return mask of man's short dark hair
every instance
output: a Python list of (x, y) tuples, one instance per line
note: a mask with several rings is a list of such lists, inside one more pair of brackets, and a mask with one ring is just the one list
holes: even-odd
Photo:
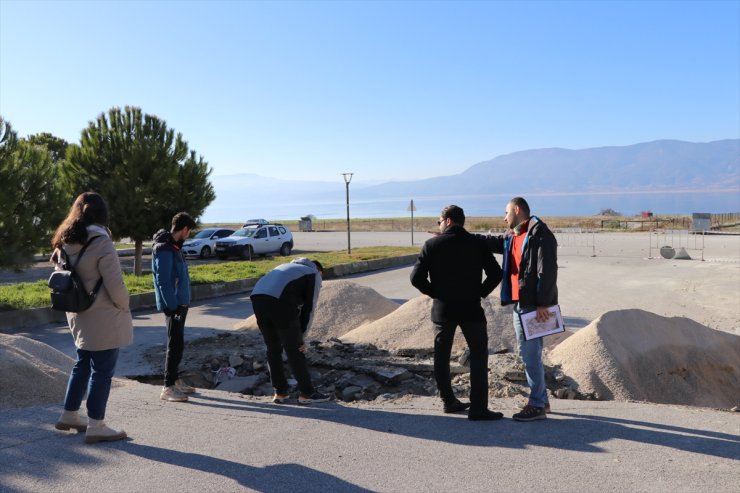
[(514, 197), (509, 203), (520, 208), (522, 212), (527, 216), (525, 217), (530, 217), (530, 210), (529, 206), (527, 202), (524, 198), (520, 197)]
[(313, 263), (316, 267), (318, 271), (323, 273), (323, 269), (324, 271), (322, 264), (317, 260), (312, 260)]
[(443, 219), (450, 219), (454, 223), (460, 226), (464, 226), (465, 222), (465, 216), (464, 212), (462, 208), (456, 205), (449, 205), (441, 210), (440, 217)]
[(188, 228), (193, 229), (196, 225), (196, 223), (190, 215), (186, 212), (178, 212), (172, 219), (172, 228), (171, 230), (173, 233), (181, 230), (187, 227)]

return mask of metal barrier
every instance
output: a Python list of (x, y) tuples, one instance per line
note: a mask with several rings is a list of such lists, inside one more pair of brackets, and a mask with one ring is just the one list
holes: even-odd
[(704, 261), (705, 237), (704, 232), (694, 232), (687, 230), (681, 230), (669, 229), (667, 230), (659, 230), (651, 232), (649, 236), (650, 241), (648, 258), (659, 258), (652, 255), (654, 254), (667, 259), (692, 259), (688, 252), (695, 252), (695, 256), (700, 256), (701, 261)]
[[(592, 257), (596, 257), (596, 241), (595, 241), (597, 230), (584, 228), (560, 228), (551, 230), (557, 239), (559, 255), (565, 253), (563, 250), (568, 249), (566, 254), (577, 255), (582, 255), (586, 254)], [(502, 229), (490, 229), (486, 234), (493, 235), (503, 235), (507, 230)]]
[(553, 231), (557, 240), (559, 249), (568, 248), (575, 248), (577, 256), (582, 250), (587, 252), (590, 251), (590, 257), (596, 257), (595, 235), (595, 231), (591, 229), (577, 228), (561, 228)]
[[(588, 228), (561, 228), (553, 229), (558, 245), (558, 256), (585, 256), (596, 257), (598, 252), (598, 256), (631, 258), (636, 257), (654, 259), (658, 258), (679, 259), (695, 259), (704, 261), (705, 243), (705, 237), (704, 232), (693, 232), (686, 229), (670, 229), (639, 233), (625, 233), (631, 237), (640, 238), (639, 241), (629, 242), (623, 246), (615, 247), (611, 244), (614, 237), (621, 235), (610, 230), (603, 230)], [(488, 234), (503, 234), (504, 230), (489, 230)], [(646, 233), (649, 244), (645, 246), (642, 237)], [(599, 241), (599, 248), (597, 251), (597, 236)]]

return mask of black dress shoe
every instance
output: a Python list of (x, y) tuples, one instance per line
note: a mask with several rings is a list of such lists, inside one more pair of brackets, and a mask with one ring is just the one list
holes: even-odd
[(474, 421), (492, 421), (501, 419), (503, 417), (503, 413), (491, 411), (486, 409), (482, 411), (472, 411), (468, 413), (468, 419)]
[(470, 403), (465, 403), (460, 401), (456, 399), (457, 400), (446, 402), (444, 404), (444, 413), (453, 413), (462, 411), (466, 410), (470, 407)]

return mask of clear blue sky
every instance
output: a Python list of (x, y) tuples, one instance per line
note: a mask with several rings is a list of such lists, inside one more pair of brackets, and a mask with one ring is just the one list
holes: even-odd
[(404, 180), (459, 173), (473, 164), (515, 151), (547, 147), (581, 148), (631, 144), (666, 138), (698, 142), (740, 137), (740, 1), (641, 1), (401, 2), (81, 1), (0, 0), (0, 112), (22, 136), (46, 131), (74, 143), (87, 123), (114, 106), (134, 105), (167, 121), (214, 168), (214, 175), (251, 173), (280, 178), (341, 180), (340, 172), (354, 171), (356, 182)]

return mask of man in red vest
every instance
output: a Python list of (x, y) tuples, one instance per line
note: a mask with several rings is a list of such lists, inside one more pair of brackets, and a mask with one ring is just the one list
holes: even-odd
[(513, 415), (513, 419), (519, 421), (530, 421), (546, 419), (546, 413), (550, 411), (542, 359), (543, 341), (541, 337), (530, 340), (525, 339), (520, 318), (521, 314), (536, 311), (537, 321), (546, 321), (551, 315), (547, 308), (558, 304), (557, 275), (557, 241), (545, 223), (535, 216), (530, 216), (530, 207), (523, 197), (515, 197), (507, 204), (504, 218), (509, 230), (504, 235), (483, 237), (491, 252), (503, 255), (502, 270), (501, 301), (502, 305), (513, 305), (513, 323), (517, 338), (519, 354), (525, 366), (525, 372), (530, 390), (529, 402), (521, 411)]

